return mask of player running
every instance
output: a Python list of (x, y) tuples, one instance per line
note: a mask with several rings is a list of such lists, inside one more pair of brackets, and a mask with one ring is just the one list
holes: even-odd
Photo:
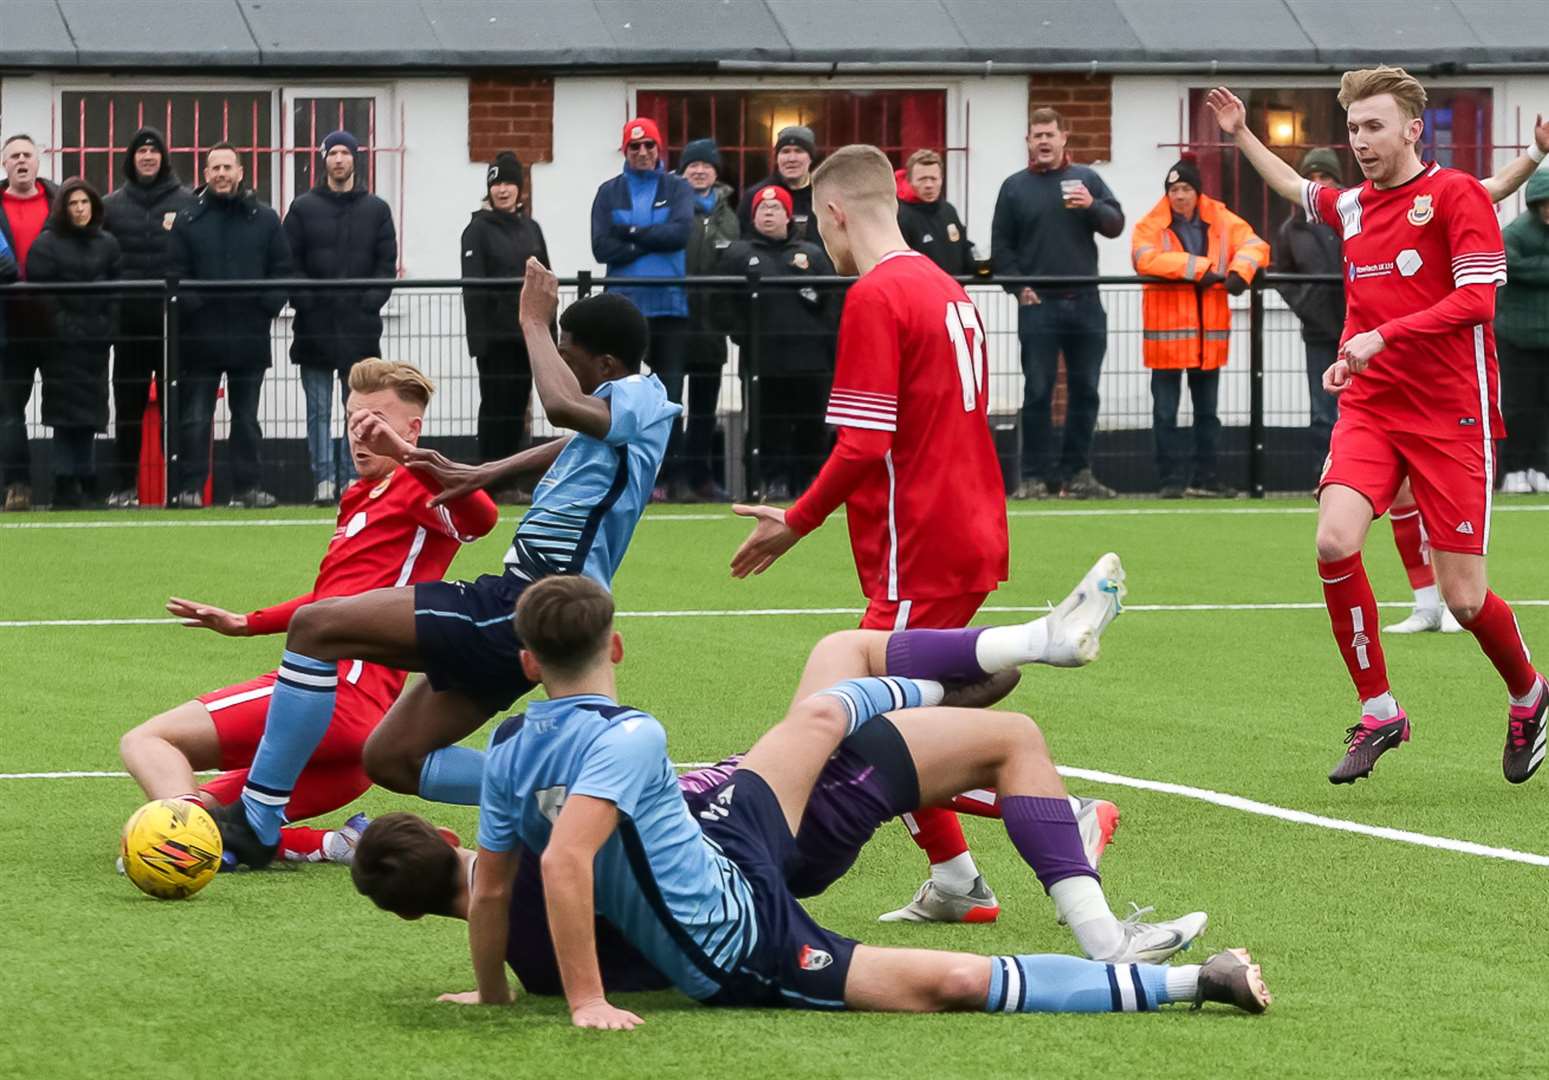
[[(532, 704), (516, 732), (490, 751), (480, 806), (478, 867), (468, 905), (469, 936), (478, 990), (447, 999), (466, 1004), (510, 1002), (505, 966), (509, 907), (520, 847), (538, 854), (555, 957), (574, 1024), (594, 1028), (631, 1028), (640, 1017), (607, 1003), (597, 961), (594, 916), (601, 914), (677, 989), (706, 1004), (884, 1011), (1138, 1011), (1177, 1001), (1219, 1000), (1257, 1013), (1269, 1005), (1269, 993), (1245, 952), (1228, 950), (1202, 966), (1171, 969), (1144, 962), (1146, 950), (1109, 911), (1077, 833), (1062, 783), (1031, 720), (1014, 714), (937, 707), (946, 691), (939, 681), (895, 677), (847, 679), (798, 701), (707, 797), (697, 827), (679, 790), (660, 723), (644, 712), (617, 704), (614, 675), (624, 647), (612, 625), (613, 599), (593, 581), (553, 577), (530, 588), (517, 605), (524, 671), (543, 682), (550, 699)], [(1012, 842), (1038, 874), (1086, 951), (1095, 951), (1082, 932), (1105, 923), (1111, 963), (1060, 956), (983, 956), (867, 947), (818, 927), (796, 901), (784, 875), (800, 853), (795, 835), (823, 769), (846, 746), (898, 764), (887, 772), (897, 782), (915, 765), (914, 790), (861, 789), (878, 798), (930, 803), (972, 786), (992, 784), (1000, 791)], [(918, 663), (975, 677), (988, 673), (978, 648), (992, 628), (923, 641)], [(872, 635), (852, 645), (871, 652), (865, 671), (887, 663), (891, 642)], [(962, 732), (972, 726), (985, 742), (964, 754)], [(827, 676), (821, 664), (810, 666), (804, 683)], [(1025, 642), (1027, 627), (1013, 627), (1009, 636)], [(1188, 934), (1167, 934), (1168, 952)]]
[[(337, 522), (311, 591), (282, 603), (243, 615), (174, 596), (166, 609), (189, 625), (236, 637), (284, 633), (300, 610), (317, 601), (441, 578), (461, 545), (486, 535), (498, 521), (498, 510), (488, 496), (475, 490), (433, 508), (427, 504), (440, 488), (363, 445), (351, 431), (351, 452), (359, 477), (342, 495)], [(200, 696), (142, 723), (122, 737), (119, 748), (124, 764), (149, 799), (191, 799), (213, 809), (238, 800), (261, 737), (279, 673), (274, 672)], [(295, 784), (289, 815), (294, 820), (316, 817), (351, 803), (371, 786), (362, 764), (362, 746), (403, 689), (405, 672), (379, 663), (340, 658), (328, 672), (339, 685), (321, 740)], [(372, 414), (406, 445), (416, 445), (435, 385), (411, 364), (372, 358), (356, 363), (349, 374), (348, 417)], [(287, 828), (281, 834), (286, 858), (346, 860), (364, 822), (354, 819), (342, 830)], [(228, 770), (200, 787), (195, 780), (195, 769)]]
[(558, 302), (558, 279), (535, 259), (528, 260), (519, 311), (539, 397), (550, 421), (576, 433), (480, 469), (458, 466), (432, 452), (415, 449), (372, 413), (360, 413), (351, 424), (352, 438), (377, 453), (428, 472), (444, 487), (437, 500), (547, 467), (506, 554), (504, 572), (468, 582), (430, 582), (382, 589), (303, 607), (292, 619), (266, 725), (239, 803), (215, 813), (225, 843), (240, 862), (259, 867), (272, 860), (297, 777), (325, 734), (337, 690), (336, 663), (345, 656), (426, 674), (403, 693), (364, 746), (364, 764), (371, 780), (392, 790), (442, 802), (477, 804), (483, 768), (482, 752), (454, 745), (533, 687), (517, 661), (520, 645), (512, 626), (516, 599), (530, 583), (553, 574), (583, 574), (606, 586), (615, 574), (651, 492), (679, 406), (669, 401), (659, 378), (639, 374), (649, 335), (644, 318), (630, 301), (614, 293), (578, 300), (560, 315), (558, 348), (550, 335)]
[(1340, 88), (1352, 149), (1366, 182), (1343, 192), (1307, 182), (1251, 133), (1242, 102), (1223, 87), (1206, 96), (1221, 125), (1269, 185), (1287, 199), (1300, 199), (1311, 221), (1340, 222), (1346, 270), (1347, 316), (1338, 358), (1325, 374), (1325, 388), (1341, 395), (1341, 407), (1319, 489), (1317, 562), (1337, 644), (1361, 699), (1361, 718), (1347, 733), (1348, 750), (1330, 774), (1332, 783), (1349, 783), (1369, 775), (1378, 757), (1410, 738), (1410, 722), (1390, 691), (1379, 635), (1376, 605), (1360, 554), (1372, 521), (1388, 510), (1406, 474), (1429, 535), (1439, 590), (1461, 625), (1472, 633), (1505, 682), (1510, 701), (1502, 770), (1508, 782), (1522, 783), (1535, 773), (1545, 754), (1545, 685), (1530, 660), (1511, 608), (1488, 588), (1485, 565), (1493, 488), (1493, 440), (1502, 433), (1493, 329), (1495, 290), (1507, 277), (1502, 237), (1489, 197), (1479, 182), (1467, 174), (1422, 161), (1418, 152), (1426, 94), (1419, 82), (1400, 68), (1380, 67), (1345, 73)]
[[(1004, 484), (987, 419), (987, 357), (982, 322), (962, 286), (906, 244), (898, 227), (894, 169), (876, 147), (857, 145), (837, 149), (813, 174), (813, 202), (825, 246), (839, 273), (860, 275), (846, 297), (839, 333), (835, 377), (825, 420), (838, 428), (837, 443), (814, 483), (790, 508), (735, 506), (736, 513), (757, 518), (756, 528), (731, 560), (734, 577), (761, 573), (842, 504), (846, 506), (853, 557), (868, 606), (861, 627), (870, 629), (963, 628), (1007, 574), (1008, 540)], [(883, 916), (883, 920), (991, 922), (998, 918), (999, 903), (974, 864), (960, 824), (950, 810), (928, 809), (904, 818), (911, 834), (930, 859), (931, 875), (908, 906)]]

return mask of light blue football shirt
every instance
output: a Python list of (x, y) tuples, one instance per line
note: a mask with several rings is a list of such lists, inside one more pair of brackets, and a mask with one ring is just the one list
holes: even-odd
[(758, 944), (758, 932), (751, 889), (741, 870), (704, 836), (685, 802), (667, 752), (665, 731), (654, 717), (601, 696), (581, 695), (531, 703), (515, 735), (502, 724), (487, 755), (480, 803), (479, 846), (490, 851), (511, 851), (520, 844), (541, 855), (567, 797), (585, 795), (615, 803), (620, 815), (618, 828), (599, 851), (594, 864), (595, 907), (671, 982), (689, 996), (701, 1000), (712, 995)]

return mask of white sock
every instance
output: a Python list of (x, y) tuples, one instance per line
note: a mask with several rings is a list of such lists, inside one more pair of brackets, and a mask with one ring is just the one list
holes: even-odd
[(1362, 700), (1362, 716), (1371, 716), (1383, 721), (1394, 720), (1397, 716), (1399, 711), (1396, 701), (1391, 692), (1386, 692), (1375, 697)]
[(1438, 586), (1434, 585), (1414, 590), (1414, 605), (1416, 610), (1438, 611), (1440, 607), (1440, 600)]
[(970, 852), (966, 851), (944, 862), (931, 864), (931, 878), (941, 889), (958, 894), (966, 894), (971, 890), (979, 872)]
[(919, 679), (910, 680), (915, 683), (921, 694), (921, 707), (933, 707), (941, 704), (945, 695), (945, 686), (938, 681)]
[(1515, 707), (1536, 708), (1544, 687), (1542, 678), (1536, 678), (1531, 690), (1520, 698), (1510, 697), (1510, 705)]
[(1167, 968), (1165, 979), (1166, 994), (1171, 1002), (1191, 1002), (1195, 1000), (1198, 990), (1199, 975), (1202, 965), (1179, 965)]
[(1047, 648), (1049, 635), (1046, 618), (1040, 618), (1028, 623), (1011, 626), (990, 627), (983, 631), (976, 640), (976, 659), (982, 669), (991, 674), (1015, 668), (1024, 664), (1037, 662), (1042, 659)]
[(1090, 958), (1099, 960), (1115, 954), (1122, 944), (1123, 935), (1119, 922), (1109, 908), (1099, 882), (1093, 877), (1078, 875), (1057, 882), (1048, 890), (1060, 920), (1069, 926), (1083, 952)]
[(321, 853), (324, 861), (338, 861), (349, 853), (350, 846), (336, 830), (329, 830), (324, 833), (321, 845)]

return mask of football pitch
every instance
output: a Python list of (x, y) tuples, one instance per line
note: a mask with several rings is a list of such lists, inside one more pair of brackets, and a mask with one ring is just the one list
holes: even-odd
[[(1161, 918), (1203, 908), (1212, 925), (1185, 960), (1244, 945), (1262, 965), (1276, 1002), (1263, 1018), (1215, 1008), (1119, 1016), (891, 1016), (709, 1010), (670, 993), (614, 997), (647, 1021), (632, 1034), (572, 1030), (561, 1000), (521, 996), (513, 1008), (438, 1005), (436, 995), (474, 986), (462, 923), (398, 921), (356, 896), (343, 867), (321, 864), (220, 877), (190, 902), (151, 901), (113, 871), (119, 826), (142, 800), (134, 784), (118, 771), (117, 737), (147, 715), (276, 666), (282, 639), (234, 640), (169, 624), (160, 605), (174, 594), (244, 611), (308, 590), (332, 523), (321, 511), (8, 515), (0, 523), (0, 654), (5, 674), (0, 739), (0, 1076), (99, 1077), (218, 1071), (237, 1076), (507, 1077), (836, 1076), (863, 1078), (1257, 1074), (1275, 1076), (1542, 1076), (1544, 898), (1549, 887), (1549, 774), (1512, 788), (1500, 776), (1506, 701), (1497, 677), (1469, 634), (1384, 639), (1395, 690), (1414, 722), (1414, 739), (1352, 788), (1326, 782), (1354, 713), (1353, 693), (1329, 634), (1313, 562), (1311, 502), (1012, 504), (1012, 575), (978, 622), (1019, 621), (1063, 595), (1102, 551), (1119, 551), (1130, 575), (1127, 609), (1104, 637), (1101, 659), (1082, 671), (1031, 668), (1006, 704), (1039, 720), (1074, 792), (1115, 800), (1123, 820), (1101, 869), (1114, 910), (1153, 904)], [(855, 625), (861, 604), (841, 519), (808, 538), (760, 580), (731, 581), (726, 564), (749, 526), (717, 507), (654, 509), (642, 522), (615, 584), (625, 645), (620, 697), (662, 719), (675, 762), (707, 761), (744, 748), (781, 715), (809, 648), (823, 633)], [(825, 925), (868, 942), (997, 953), (1074, 952), (1074, 943), (997, 822), (964, 819), (977, 859), (1004, 906), (999, 923), (984, 927), (879, 925), (876, 916), (909, 900), (926, 866), (900, 826), (883, 829), (850, 876), (810, 906)], [(1549, 566), (1542, 537), (1549, 500), (1499, 501), (1491, 544), (1492, 586), (1516, 606), (1526, 641), (1549, 656)], [(1410, 595), (1384, 521), (1375, 525), (1366, 560), (1387, 623), (1403, 616)], [(359, 809), (416, 809), (472, 838), (476, 812), (373, 791)], [(458, 556), (453, 576), (495, 570), (514, 522)]]

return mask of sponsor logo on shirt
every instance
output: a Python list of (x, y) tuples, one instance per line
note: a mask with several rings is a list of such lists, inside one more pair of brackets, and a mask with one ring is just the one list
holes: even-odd
[(1353, 281), (1361, 279), (1389, 276), (1395, 269), (1395, 262), (1390, 261), (1368, 264), (1351, 264), (1349, 277)]
[(1408, 277), (1413, 276), (1423, 265), (1423, 258), (1417, 250), (1412, 248), (1407, 248), (1400, 252), (1395, 261), (1395, 266), (1401, 276)]
[(1427, 224), (1434, 216), (1434, 209), (1432, 203), (1432, 194), (1416, 195), (1412, 206), (1406, 216), (1407, 221), (1413, 226), (1421, 227)]

